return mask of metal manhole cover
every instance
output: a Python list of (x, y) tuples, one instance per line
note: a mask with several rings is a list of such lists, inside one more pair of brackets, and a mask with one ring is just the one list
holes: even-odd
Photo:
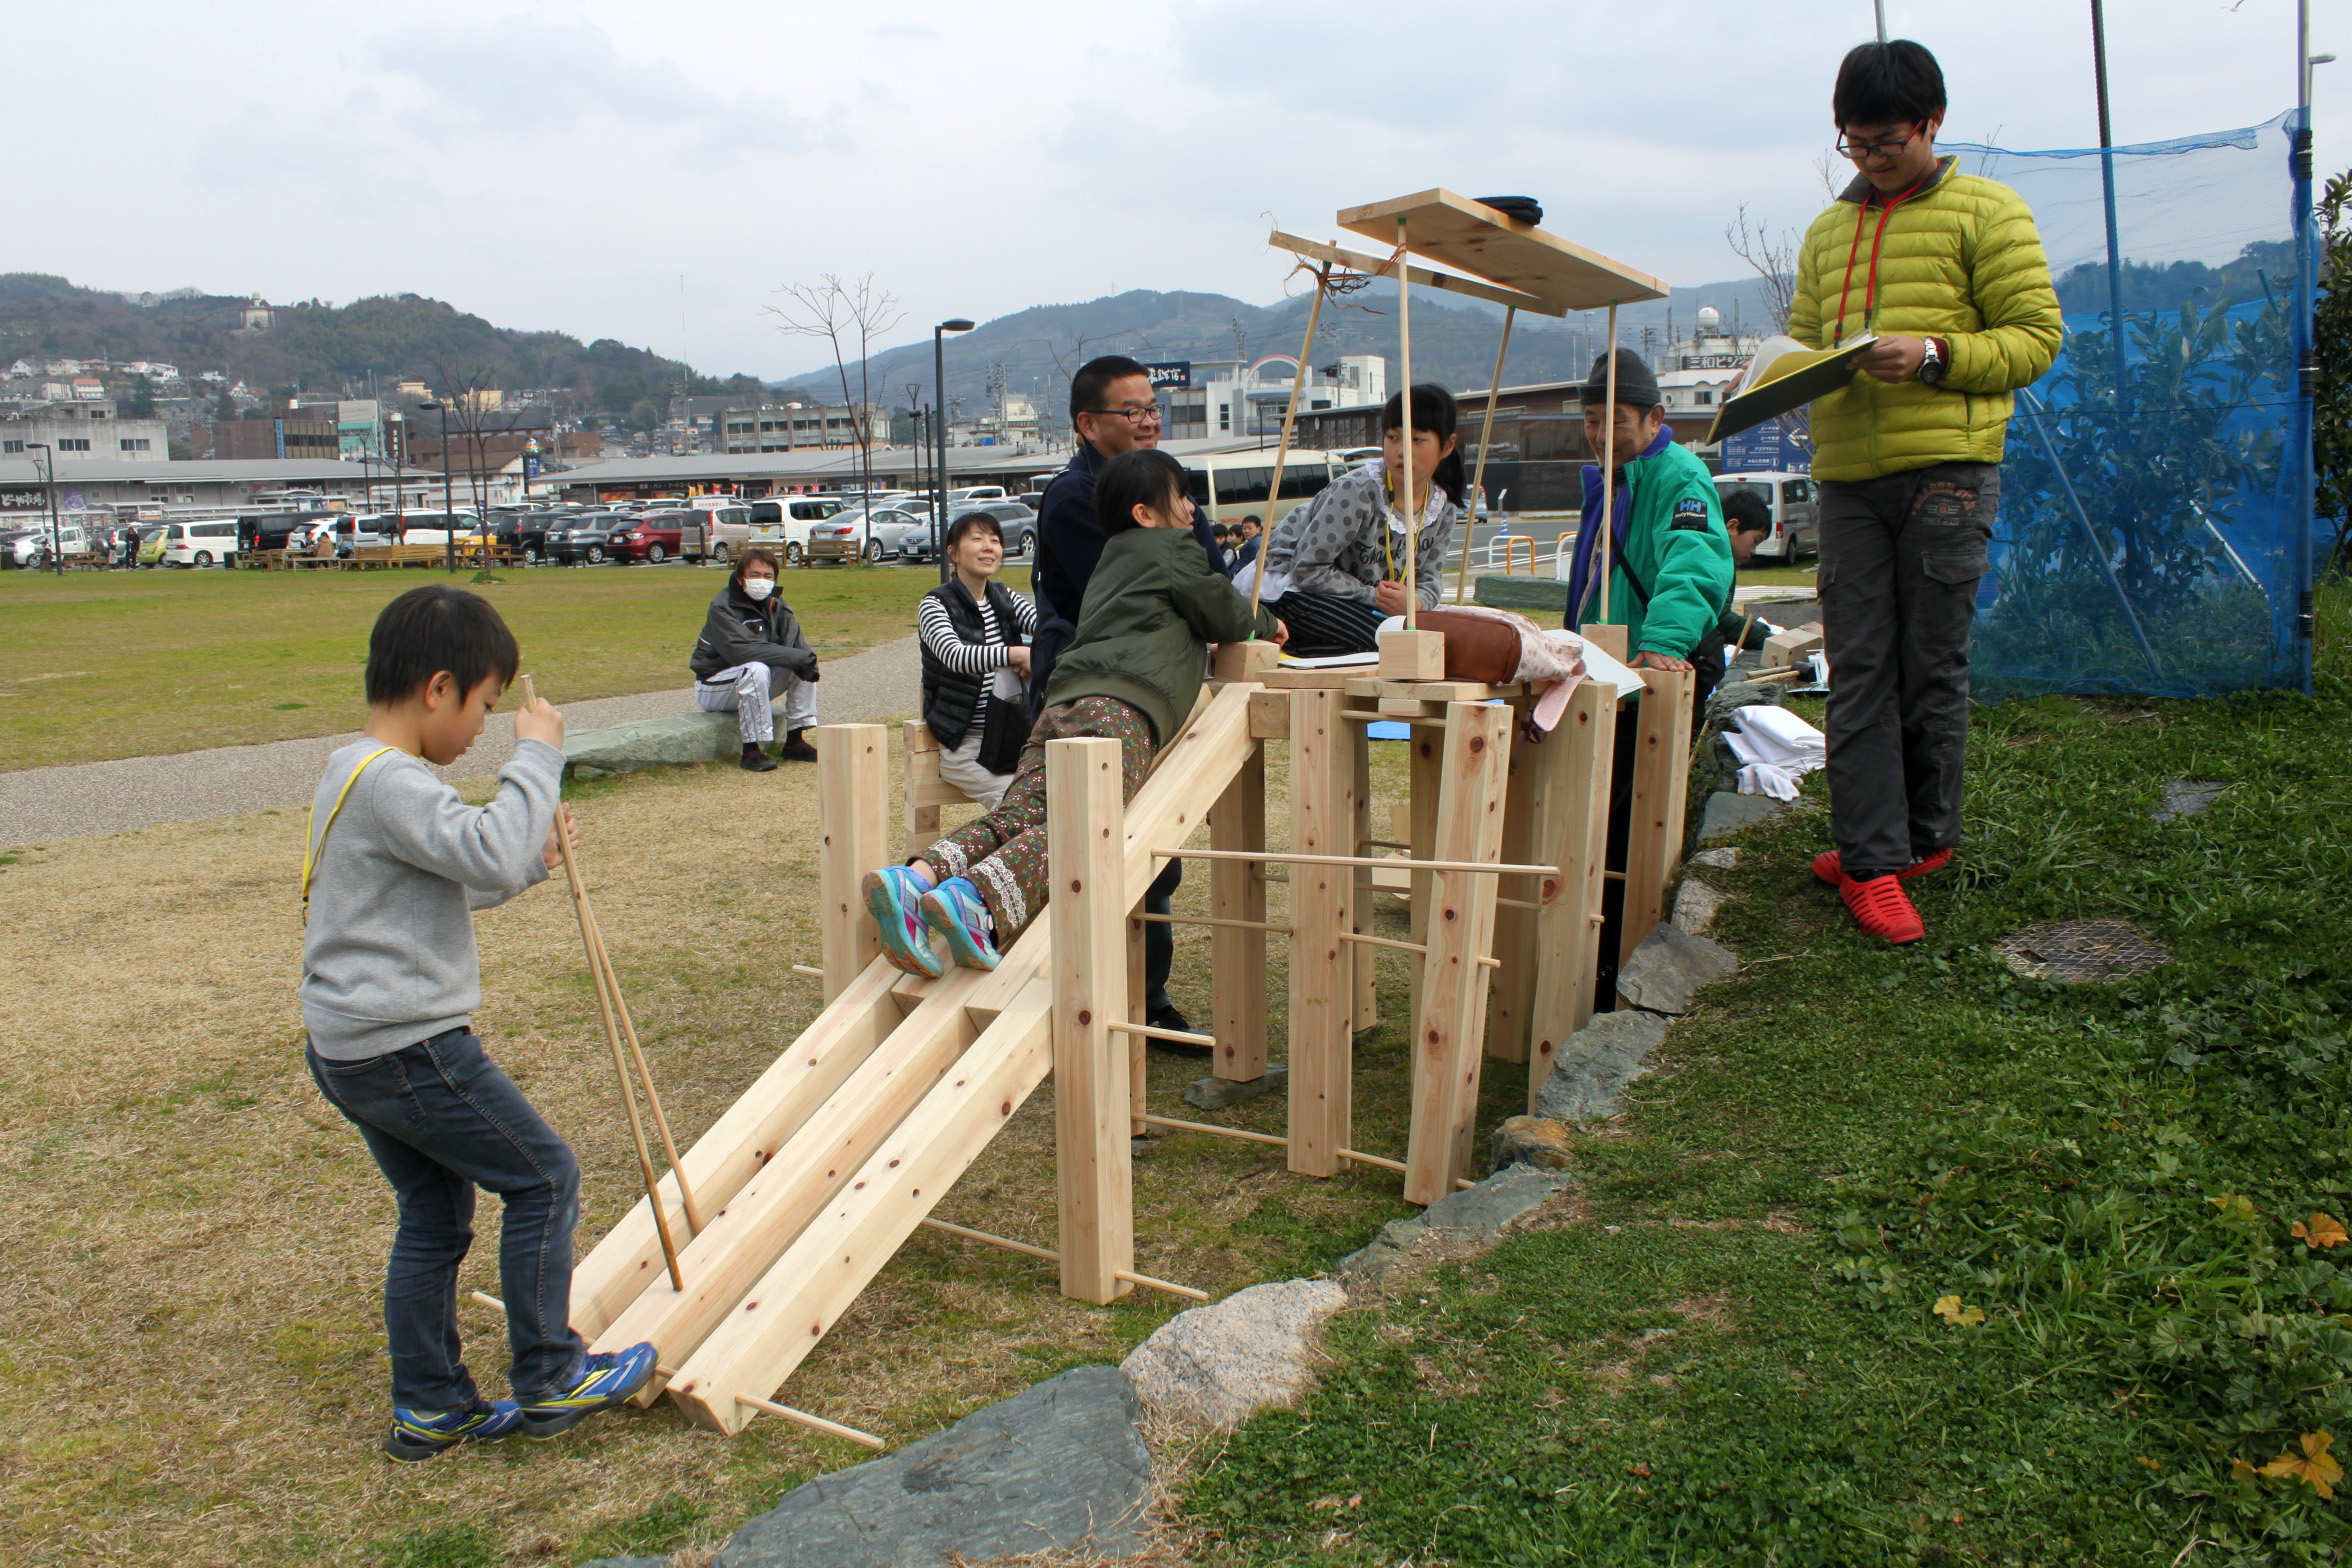
[(1997, 947), (2008, 964), (2021, 975), (2070, 983), (2118, 978), (2144, 972), (2170, 960), (2171, 955), (2143, 931), (2125, 922), (2105, 920), (2079, 920), (2026, 927), (2001, 940)]

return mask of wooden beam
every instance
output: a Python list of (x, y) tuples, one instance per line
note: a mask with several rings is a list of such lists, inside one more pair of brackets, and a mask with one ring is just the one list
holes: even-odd
[[(1421, 1008), (1416, 1020), (1413, 1110), (1404, 1195), (1408, 1201), (1428, 1206), (1452, 1191), (1454, 1178), (1467, 1173), (1482, 1063), (1480, 1032), (1486, 1010), (1487, 972), (1478, 962), (1491, 945), (1496, 877), (1470, 872), (1433, 872)], [(1504, 788), (1512, 715), (1507, 707), (1457, 703), (1449, 706), (1445, 747), (1441, 757), (1437, 846), (1444, 860), (1489, 863), (1499, 857), (1504, 825)]]
[(668, 1393), (698, 1426), (732, 1435), (750, 1419), (736, 1396), (771, 1398), (939, 1200), (1033, 1092), (1052, 1062), (1051, 985), (1040, 974), (1005, 1008), (956, 1065), (860, 1164), (846, 1170), (797, 1243), (744, 1283), (715, 1326), (679, 1364)]
[(901, 851), (902, 859), (912, 860), (941, 836), (940, 802), (932, 798), (934, 787), (945, 787), (939, 775), (939, 746), (920, 718), (903, 721), (904, 753), (904, 812), (905, 834)]
[(810, 734), (818, 752), (820, 923), (825, 1000), (829, 1003), (843, 993), (880, 953), (879, 929), (864, 902), (860, 885), (865, 873), (889, 862), (887, 826), (887, 731), (877, 724), (818, 725)]
[(1394, 199), (1341, 210), (1336, 217), (1339, 227), (1382, 244), (1390, 244), (1401, 223), (1409, 222), (1413, 253), (1542, 300), (1558, 310), (1588, 310), (1619, 301), (1630, 303), (1667, 297), (1669, 286), (1660, 279), (1530, 224), (1522, 223), (1484, 204), (1443, 189), (1431, 189)]
[[(1210, 863), (1212, 918), (1226, 923), (1211, 928), (1212, 1030), (1217, 1042), (1213, 1062), (1214, 1076), (1231, 1081), (1253, 1081), (1266, 1075), (1266, 931), (1267, 909), (1264, 863), (1220, 860)], [(1211, 846), (1217, 849), (1262, 852), (1266, 847), (1264, 744), (1258, 742), (1210, 813)]]
[(1645, 690), (1638, 705), (1632, 812), (1628, 841), (1620, 955), (1627, 958), (1664, 915), (1664, 894), (1672, 869), (1680, 861), (1687, 796), (1690, 722), (1695, 694), (1695, 674), (1688, 670), (1644, 670)]
[[(1301, 863), (1289, 882), (1293, 938), (1289, 952), (1290, 1081), (1288, 1099), (1289, 1169), (1321, 1178), (1336, 1175), (1352, 1127), (1352, 1042), (1349, 1017), (1351, 960), (1338, 936), (1352, 927), (1354, 869), (1351, 865)], [(1291, 692), (1293, 844), (1295, 852), (1339, 861), (1351, 846), (1356, 827), (1349, 731), (1339, 717), (1344, 694), (1328, 689)]]
[[(1478, 280), (1407, 264), (1406, 271), (1411, 284), (1438, 289), (1543, 316), (1562, 317), (1567, 312), (1529, 294), (1488, 284)], [(1269, 244), (1310, 260), (1326, 261), (1364, 275), (1394, 277), (1398, 266), (1392, 258), (1376, 257), (1277, 231), (1269, 235)]]
[[(1126, 1010), (1128, 1023), (1139, 1026), (1145, 1022), (1148, 972), (1145, 919), (1133, 913), (1126, 922)], [(1147, 1038), (1129, 1033), (1123, 1038), (1129, 1057), (1130, 1137), (1146, 1136), (1144, 1113), (1147, 1097), (1149, 1060)], [(1140, 901), (1130, 908), (1140, 909)]]
[(1122, 744), (1113, 738), (1052, 740), (1046, 744), (1048, 861), (1053, 893), (1045, 915), (1050, 927), (1060, 1284), (1064, 1296), (1105, 1305), (1124, 1292), (1119, 1273), (1134, 1268), (1128, 1048), (1110, 1029), (1127, 1012), (1127, 960), (1123, 879)]
[[(1368, 733), (1349, 724), (1344, 727), (1344, 743), (1350, 756), (1354, 813), (1351, 853), (1362, 854), (1372, 833), (1371, 749)], [(1379, 1021), (1377, 974), (1378, 953), (1359, 945), (1353, 951), (1349, 1029), (1358, 1034), (1375, 1028)], [(1376, 914), (1376, 902), (1372, 894), (1373, 867), (1358, 867), (1353, 871), (1351, 913), (1347, 934), (1361, 935), (1371, 930)]]
[[(1497, 900), (1493, 949), (1503, 966), (1490, 987), (1490, 1004), (1485, 1033), (1485, 1050), (1490, 1059), (1524, 1063), (1529, 1050), (1529, 1028), (1539, 964), (1534, 914), (1541, 900)], [(1534, 861), (1542, 837), (1536, 819), (1536, 777), (1546, 764), (1545, 745), (1514, 736), (1506, 779), (1502, 856), (1511, 861)], [(1521, 701), (1512, 707), (1515, 726), (1524, 717), (1528, 705)]]
[(1533, 753), (1538, 754), (1531, 813), (1542, 826), (1535, 850), (1539, 857), (1553, 859), (1559, 868), (1559, 892), (1535, 916), (1536, 983), (1531, 1001), (1528, 1106), (1554, 1066), (1558, 1046), (1590, 1019), (1598, 963), (1617, 706), (1614, 689), (1590, 679), (1579, 686), (1558, 726)]
[[(1408, 740), (1408, 801), (1411, 849), (1407, 859), (1426, 861), (1433, 858), (1440, 788), (1439, 765), (1446, 731), (1441, 727), (1421, 727), (1414, 731)], [(1429, 904), (1430, 872), (1411, 871), (1408, 916), (1409, 937), (1416, 942), (1425, 941)], [(1412, 966), (1405, 1017), (1416, 1020), (1420, 1016), (1425, 966)], [(1418, 1072), (1419, 1053), (1414, 1054), (1414, 1072)]]

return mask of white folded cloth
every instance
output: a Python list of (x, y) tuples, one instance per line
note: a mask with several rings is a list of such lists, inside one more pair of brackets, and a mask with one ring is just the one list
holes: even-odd
[(1762, 795), (1784, 800), (1797, 799), (1801, 777), (1825, 764), (1826, 744), (1823, 734), (1787, 708), (1768, 705), (1747, 705), (1736, 710), (1740, 728), (1723, 731), (1725, 740), (1742, 764), (1739, 776), (1739, 793)]

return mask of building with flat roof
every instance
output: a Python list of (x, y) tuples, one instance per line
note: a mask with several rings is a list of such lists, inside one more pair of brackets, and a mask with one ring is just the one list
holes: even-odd
[[(382, 461), (342, 462), (331, 458), (118, 462), (67, 455), (56, 463), (56, 500), (61, 513), (131, 508), (143, 515), (187, 515), (231, 512), (251, 506), (256, 497), (287, 491), (317, 492), (360, 509), (393, 509), (396, 484), (401, 504), (409, 509), (441, 506), (441, 474), (418, 469), (398, 470)], [(48, 506), (44, 466), (36, 457), (0, 454), (0, 515), (44, 513)], [(457, 491), (461, 506), (467, 500), (462, 479)]]
[(26, 405), (21, 412), (0, 413), (0, 457), (25, 458), (33, 447), (44, 446), (57, 453), (63, 463), (92, 462), (113, 464), (169, 462), (168, 429), (162, 418), (124, 418), (112, 406), (71, 401), (52, 405)]

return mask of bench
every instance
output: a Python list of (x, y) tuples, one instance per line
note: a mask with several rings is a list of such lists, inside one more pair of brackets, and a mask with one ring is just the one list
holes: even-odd
[(428, 567), (443, 564), (450, 556), (442, 544), (396, 544), (377, 546), (362, 546), (355, 549), (350, 565), (360, 569), (377, 567), (398, 568), (413, 566)]

